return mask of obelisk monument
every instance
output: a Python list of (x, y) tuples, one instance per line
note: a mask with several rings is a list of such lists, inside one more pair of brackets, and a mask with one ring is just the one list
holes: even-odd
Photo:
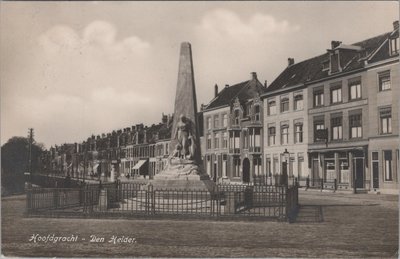
[(153, 178), (152, 184), (158, 187), (169, 188), (202, 189), (212, 189), (214, 184), (204, 172), (201, 162), (201, 155), (199, 129), (197, 114), (197, 105), (191, 46), (189, 42), (182, 42), (180, 52), (178, 77), (175, 100), (173, 125), (171, 135), (171, 140), (167, 167)]

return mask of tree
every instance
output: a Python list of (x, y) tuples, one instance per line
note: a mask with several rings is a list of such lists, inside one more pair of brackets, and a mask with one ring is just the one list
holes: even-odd
[[(2, 186), (3, 190), (2, 193), (19, 193), (23, 192), (25, 179), (24, 178), (24, 172), (29, 171), (29, 165), (28, 161), (29, 157), (29, 139), (24, 137), (11, 137), (1, 148), (1, 167), (2, 171), (1, 176)], [(43, 150), (43, 145), (34, 143), (32, 145), (32, 173), (39, 171), (40, 161), (40, 156)]]

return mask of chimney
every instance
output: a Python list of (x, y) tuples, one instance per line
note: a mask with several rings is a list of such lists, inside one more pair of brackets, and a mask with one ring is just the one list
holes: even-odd
[(393, 29), (395, 30), (399, 30), (399, 21), (397, 20), (393, 22)]
[(290, 66), (294, 64), (294, 58), (288, 58), (288, 66)]
[(331, 49), (334, 49), (339, 46), (342, 42), (340, 41), (331, 41)]
[(214, 87), (215, 89), (215, 97), (217, 97), (218, 93), (218, 86), (216, 83)]
[(229, 84), (225, 84), (225, 88), (228, 88), (229, 86)]
[(267, 88), (268, 87), (267, 80), (265, 80), (264, 87)]
[(251, 79), (253, 80), (257, 80), (257, 73), (255, 72), (251, 72), (251, 77), (252, 75)]

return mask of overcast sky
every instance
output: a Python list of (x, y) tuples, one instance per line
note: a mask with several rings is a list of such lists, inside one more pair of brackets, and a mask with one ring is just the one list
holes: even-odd
[(332, 40), (339, 40), (349, 44), (393, 30), (392, 22), (398, 19), (398, 2), (206, 2), (1, 2), (0, 24), (1, 42), (0, 48), (1, 122), (1, 143), (5, 143), (11, 136), (26, 136), (29, 127), (34, 127), (36, 141), (44, 143), (47, 149), (52, 145), (84, 140), (92, 134), (101, 134), (140, 123), (149, 125), (160, 122), (162, 112), (172, 114), (178, 67), (179, 48), (181, 41), (189, 41), (192, 45), (194, 67), (198, 104), (207, 103), (212, 99), (215, 82), (221, 87), (249, 80), (251, 71), (257, 72), (259, 80), (271, 82), (287, 65), (287, 57), (293, 57), (296, 62), (324, 53)]

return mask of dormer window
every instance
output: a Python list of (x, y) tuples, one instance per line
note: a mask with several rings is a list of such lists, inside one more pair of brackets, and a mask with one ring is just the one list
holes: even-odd
[(399, 37), (394, 38), (390, 39), (390, 55), (395, 55), (399, 53)]
[(329, 69), (329, 60), (327, 60), (323, 62), (322, 65), (322, 71), (330, 70)]

